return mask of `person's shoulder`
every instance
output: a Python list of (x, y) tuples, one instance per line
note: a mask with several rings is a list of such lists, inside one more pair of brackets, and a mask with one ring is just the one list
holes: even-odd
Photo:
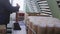
[(6, 1), (7, 0), (0, 0), (1, 3), (2, 1), (2, 3)]
[(4, 3), (2, 4), (7, 3), (10, 1), (8, 0), (0, 0), (0, 3)]
[(2, 2), (8, 2), (10, 0), (0, 0)]

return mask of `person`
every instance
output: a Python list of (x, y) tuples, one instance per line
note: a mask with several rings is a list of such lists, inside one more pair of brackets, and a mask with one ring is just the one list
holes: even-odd
[[(5, 26), (7, 27), (6, 25), (9, 23), (9, 20), (10, 20), (10, 15), (11, 13), (16, 12), (19, 10), (20, 6), (17, 4), (17, 6), (15, 7), (12, 6), (10, 3), (9, 0), (0, 0), (0, 30), (2, 30), (2, 32), (4, 32), (3, 34), (5, 34), (6, 31), (5, 30), (3, 30), (3, 28), (6, 29)], [(4, 31), (5, 31), (5, 32)]]

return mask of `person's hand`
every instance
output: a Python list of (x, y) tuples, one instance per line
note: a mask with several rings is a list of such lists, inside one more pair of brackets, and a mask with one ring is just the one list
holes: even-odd
[(18, 12), (20, 7), (17, 3), (16, 9), (17, 7), (17, 11), (14, 12)]
[(16, 7), (20, 8), (20, 5), (19, 7), (18, 3)]
[(14, 11), (11, 11), (16, 13), (20, 11), (19, 10), (20, 7), (17, 3), (15, 7), (13, 7)]
[(19, 7), (20, 9), (20, 7), (17, 3), (17, 7)]

